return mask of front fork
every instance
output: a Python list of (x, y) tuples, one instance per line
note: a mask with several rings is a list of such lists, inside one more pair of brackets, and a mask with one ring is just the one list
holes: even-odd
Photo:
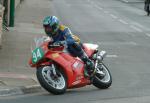
[(54, 79), (58, 79), (59, 77), (59, 75), (56, 70), (56, 67), (52, 62), (51, 67), (52, 67), (51, 71), (51, 75), (53, 78)]
[(106, 51), (102, 51), (99, 53), (97, 53), (93, 55), (93, 60), (95, 60), (95, 69), (94, 73), (98, 73), (102, 75), (106, 75), (103, 73), (103, 68), (101, 67), (97, 67), (101, 64), (102, 64), (103, 59), (105, 58), (107, 54)]
[(53, 65), (55, 64), (51, 64), (52, 70), (52, 72), (54, 76), (57, 75), (55, 66)]

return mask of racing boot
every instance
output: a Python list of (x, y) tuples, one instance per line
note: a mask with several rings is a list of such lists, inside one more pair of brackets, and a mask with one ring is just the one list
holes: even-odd
[(95, 70), (95, 66), (93, 62), (85, 55), (81, 58), (82, 60), (85, 64), (84, 76), (85, 75), (87, 77), (91, 75), (94, 71)]

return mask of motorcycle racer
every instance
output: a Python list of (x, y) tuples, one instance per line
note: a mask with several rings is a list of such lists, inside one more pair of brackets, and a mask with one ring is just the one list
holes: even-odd
[(53, 43), (66, 44), (67, 46), (68, 51), (73, 55), (78, 57), (86, 64), (86, 68), (84, 74), (86, 75), (84, 76), (89, 76), (89, 74), (91, 74), (94, 70), (94, 63), (89, 59), (87, 55), (82, 48), (80, 40), (77, 36), (73, 35), (70, 29), (67, 27), (61, 24), (60, 23), (59, 19), (55, 16), (46, 16), (43, 21), (43, 25), (46, 35), (52, 38), (53, 39)]

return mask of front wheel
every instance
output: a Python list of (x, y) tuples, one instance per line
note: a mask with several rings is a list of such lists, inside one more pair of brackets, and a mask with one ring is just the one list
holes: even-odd
[(102, 63), (100, 64), (99, 64), (98, 68), (96, 69), (98, 69), (104, 73), (106, 75), (102, 76), (104, 77), (98, 76), (100, 74), (96, 74), (93, 79), (93, 85), (98, 88), (102, 89), (106, 89), (111, 86), (112, 82), (112, 77), (110, 72), (106, 66)]
[[(66, 78), (64, 73), (60, 70), (57, 68), (55, 68), (51, 66), (45, 66), (37, 68), (37, 72), (36, 72), (38, 80), (42, 87), (47, 90), (47, 91), (57, 95), (60, 94), (61, 94), (65, 93), (67, 86)], [(54, 76), (53, 69), (55, 69), (56, 73)]]

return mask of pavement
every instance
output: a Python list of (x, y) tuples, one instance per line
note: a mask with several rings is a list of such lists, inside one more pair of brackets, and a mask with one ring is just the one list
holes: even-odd
[[(0, 96), (20, 95), (23, 94), (38, 92), (42, 90), (42, 89), (38, 82), (36, 78), (36, 69), (32, 69), (28, 64), (28, 61), (31, 55), (31, 45), (34, 38), (38, 36), (45, 35), (42, 26), (42, 20), (45, 16), (50, 15), (50, 10), (49, 10), (44, 6), (46, 5), (50, 5), (50, 1), (32, 0), (24, 0), (17, 8), (17, 9), (15, 13), (15, 27), (11, 28), (9, 28), (9, 31), (4, 31), (2, 38), (2, 47), (0, 50)], [(33, 5), (33, 4), (37, 4), (38, 5)], [(39, 5), (38, 7), (36, 6)]]

